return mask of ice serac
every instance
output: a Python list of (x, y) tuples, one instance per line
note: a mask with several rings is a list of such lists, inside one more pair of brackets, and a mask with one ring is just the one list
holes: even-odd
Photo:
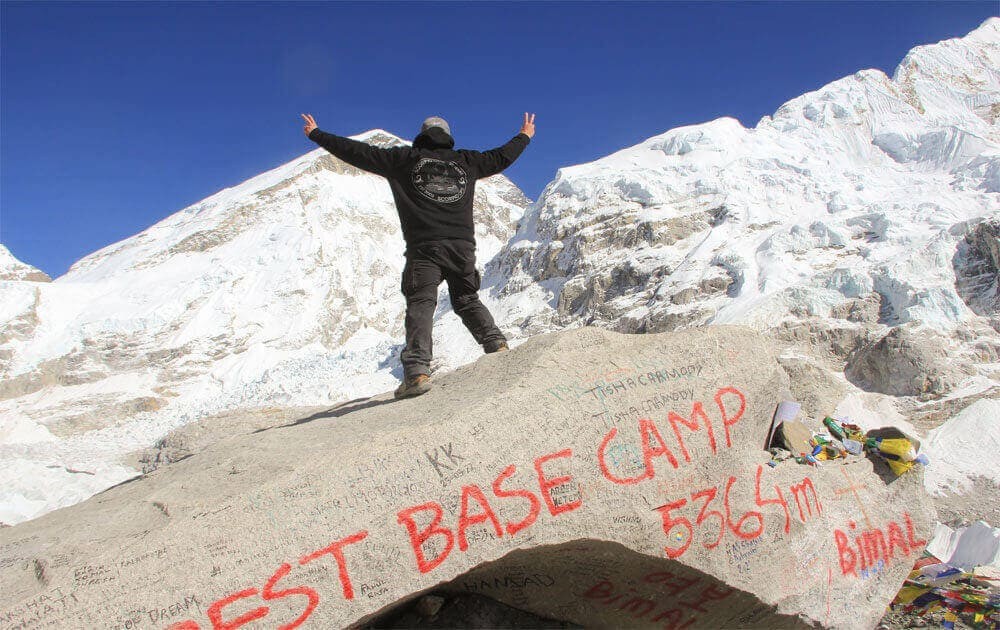
[[(382, 391), (396, 382), (398, 344), (403, 340), (404, 301), (399, 289), (404, 244), (388, 184), (381, 178), (361, 171), (318, 149), (193, 204), (134, 236), (89, 255), (52, 283), (0, 282), (0, 480), (0, 522), (14, 523), (71, 503), (138, 473), (126, 460), (127, 453), (147, 447), (179, 425), (241, 408), (324, 405)], [(478, 182), (474, 204), (480, 267), (507, 241), (529, 200), (508, 179), (500, 175)], [(457, 364), (480, 350), (450, 311), (438, 330), (450, 331), (455, 341), (439, 352), (437, 368)], [(356, 138), (382, 147), (403, 144), (403, 139), (376, 129)]]
[(776, 402), (787, 395), (788, 381), (772, 341), (744, 327), (719, 326), (664, 334), (627, 335), (590, 327), (537, 336), (511, 352), (489, 355), (439, 378), (433, 391), (414, 399), (394, 402), (388, 394), (330, 409), (290, 423), (228, 438), (184, 459), (84, 501), (0, 531), (0, 623), (17, 628), (80, 627), (203, 629), (256, 620), (266, 628), (305, 622), (317, 627), (343, 627), (367, 621), (406, 599), (443, 583), (539, 614), (592, 627), (873, 627), (924, 547), (931, 530), (919, 471), (887, 482), (870, 461), (859, 457), (810, 468), (787, 461), (771, 469), (764, 444)]

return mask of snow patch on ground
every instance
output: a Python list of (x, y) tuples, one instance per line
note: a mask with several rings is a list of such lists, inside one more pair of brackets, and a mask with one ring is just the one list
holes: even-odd
[(942, 425), (930, 431), (922, 445), (922, 451), (928, 455), (930, 462), (925, 479), (925, 488), (932, 494), (941, 496), (947, 493), (965, 493), (972, 487), (971, 478), (980, 476), (1000, 483), (1000, 400), (982, 399), (973, 403)]

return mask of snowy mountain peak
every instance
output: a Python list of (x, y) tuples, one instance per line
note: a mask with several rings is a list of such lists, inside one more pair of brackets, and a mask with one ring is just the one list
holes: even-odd
[(373, 129), (366, 132), (353, 136), (349, 136), (350, 138), (385, 148), (396, 146), (408, 146), (412, 143), (402, 138), (382, 129)]
[(906, 99), (920, 114), (948, 118), (966, 111), (984, 121), (990, 128), (984, 129), (993, 141), (1000, 140), (1000, 132), (994, 126), (1000, 116), (1000, 107), (996, 106), (996, 95), (1000, 89), (1000, 18), (990, 18), (969, 35), (915, 48), (909, 52), (896, 69), (893, 80)]
[(0, 281), (19, 281), (50, 282), (51, 280), (46, 274), (38, 269), (19, 260), (4, 246), (0, 243)]
[[(64, 277), (78, 280), (95, 279), (106, 273), (119, 273), (127, 267), (120, 264), (128, 259), (145, 266), (176, 253), (190, 250), (205, 251), (230, 240), (240, 233), (266, 224), (273, 230), (288, 218), (274, 214), (281, 206), (274, 201), (284, 200), (307, 205), (316, 200), (329, 205), (327, 211), (354, 213), (363, 208), (379, 207), (384, 209), (392, 204), (389, 188), (382, 178), (364, 172), (336, 158), (324, 149), (318, 147), (303, 155), (232, 187), (224, 189), (170, 216), (137, 235), (99, 250), (75, 263)], [(477, 209), (485, 209), (492, 204), (484, 199), (489, 196), (506, 208), (504, 221), (517, 221), (529, 201), (505, 176), (499, 175), (483, 181), (477, 189)], [(381, 129), (374, 129), (351, 137), (382, 147), (410, 145), (408, 141)], [(492, 228), (481, 235), (483, 248), (492, 256), (499, 248), (495, 220), (484, 215), (481, 219)], [(384, 228), (394, 233), (399, 232), (392, 210)], [(103, 265), (113, 254), (117, 263), (112, 266)], [(170, 242), (168, 250), (153, 251), (152, 247), (159, 247)]]

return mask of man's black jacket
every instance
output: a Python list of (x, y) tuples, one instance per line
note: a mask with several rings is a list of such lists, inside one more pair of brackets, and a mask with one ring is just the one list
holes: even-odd
[(473, 200), (476, 180), (497, 174), (514, 162), (531, 140), (521, 132), (501, 147), (488, 151), (454, 150), (454, 139), (441, 129), (434, 127), (416, 137), (412, 147), (384, 148), (314, 129), (308, 137), (335, 156), (353, 166), (383, 176), (388, 180), (396, 205), (408, 249), (422, 242), (445, 239), (460, 239), (474, 243)]

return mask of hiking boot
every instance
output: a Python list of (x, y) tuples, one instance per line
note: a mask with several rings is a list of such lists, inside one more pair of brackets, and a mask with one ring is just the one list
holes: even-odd
[(419, 374), (412, 377), (406, 377), (395, 391), (394, 396), (397, 399), (412, 397), (420, 395), (430, 390), (431, 386), (430, 377), (425, 374)]
[(510, 350), (505, 340), (503, 339), (487, 341), (483, 346), (483, 348), (485, 353), (492, 353)]

